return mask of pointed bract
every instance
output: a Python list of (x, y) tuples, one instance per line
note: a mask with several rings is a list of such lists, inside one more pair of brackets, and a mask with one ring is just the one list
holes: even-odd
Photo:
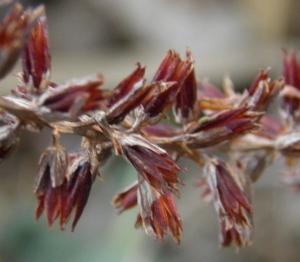
[(49, 175), (51, 180), (51, 184), (53, 188), (60, 186), (63, 182), (67, 174), (68, 166), (68, 156), (66, 151), (62, 147), (58, 146), (51, 146), (43, 153), (40, 159), (39, 163), (39, 167), (35, 181), (34, 193), (39, 194), (36, 192), (40, 191), (43, 186), (43, 182), (45, 178), (44, 176)]

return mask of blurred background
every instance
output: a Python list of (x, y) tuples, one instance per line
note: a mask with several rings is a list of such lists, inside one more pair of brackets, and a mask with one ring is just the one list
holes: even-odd
[[(147, 66), (146, 78), (150, 80), (168, 49), (174, 49), (184, 56), (187, 46), (191, 49), (198, 79), (209, 78), (212, 83), (220, 85), (225, 74), (229, 74), (238, 89), (248, 87), (260, 68), (272, 67), (271, 75), (275, 77), (280, 75), (282, 54), (280, 48), (299, 50), (300, 36), (300, 1), (296, 0), (184, 0), (128, 0), (124, 1), (102, 0), (60, 0), (44, 1), (31, 1), (21, 1), (25, 6), (42, 4), (46, 5), (52, 56), (52, 81), (61, 83), (73, 77), (79, 77), (98, 72), (104, 73), (106, 88), (113, 88), (134, 69), (134, 65), (137, 61)], [(200, 174), (200, 170), (189, 162), (182, 161), (179, 165), (188, 167), (189, 172), (182, 175), (182, 179), (186, 182), (186, 186), (180, 188), (183, 196), (177, 201), (184, 227), (182, 243), (178, 248), (169, 236), (163, 244), (153, 241), (141, 229), (137, 230), (133, 228), (137, 213), (136, 209), (117, 216), (117, 211), (109, 204), (115, 194), (134, 181), (136, 175), (132, 168), (120, 158), (112, 158), (101, 171), (105, 182), (95, 181), (89, 201), (75, 231), (71, 233), (69, 227), (62, 233), (56, 224), (51, 232), (47, 227), (44, 216), (37, 222), (33, 221), (36, 201), (32, 193), (32, 185), (40, 155), (50, 142), (50, 132), (44, 131), (40, 134), (24, 134), (20, 145), (13, 155), (0, 166), (0, 262), (65, 261), (120, 261), (125, 262), (141, 261), (145, 262), (156, 261), (300, 261), (300, 195), (292, 194), (283, 184), (280, 179), (281, 161), (276, 162), (255, 185), (254, 210), (255, 228), (254, 245), (241, 251), (237, 255), (234, 248), (218, 250), (218, 229), (217, 220), (213, 206), (205, 206), (200, 199), (200, 191), (192, 185)], [(1, 94), (7, 93), (18, 83), (14, 77), (8, 76), (1, 84)], [(63, 145), (70, 150), (77, 148), (80, 144), (79, 137), (63, 137)], [(18, 65), (13, 72), (21, 71)]]

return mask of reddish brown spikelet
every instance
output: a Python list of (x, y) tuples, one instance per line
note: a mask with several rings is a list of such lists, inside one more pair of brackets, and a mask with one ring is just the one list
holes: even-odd
[[(174, 113), (176, 122), (185, 124), (195, 119), (195, 106), (197, 99), (197, 86), (194, 67), (188, 75), (181, 85), (175, 100), (174, 107)], [(190, 54), (191, 53), (187, 52), (187, 55), (190, 59)]]
[(162, 80), (166, 81), (170, 81), (170, 79), (174, 76), (175, 72), (179, 66), (182, 61), (178, 53), (174, 52), (173, 50), (169, 50), (165, 56), (158, 69), (155, 74), (154, 78), (153, 78), (152, 82), (157, 82)]
[(45, 116), (49, 110), (51, 112), (56, 112), (62, 114), (67, 114), (70, 119), (75, 119), (81, 114), (88, 111), (97, 109), (101, 109), (106, 103), (110, 93), (108, 91), (99, 89), (103, 82), (103, 79), (101, 75), (95, 75), (84, 78), (70, 81), (65, 84), (56, 86), (55, 88), (49, 87), (47, 91), (42, 94), (39, 99), (39, 106), (45, 109)]
[(252, 231), (252, 207), (248, 199), (239, 186), (231, 174), (227, 166), (219, 160), (215, 159), (206, 164), (204, 171), (211, 191), (212, 191), (214, 198), (214, 204), (220, 220), (221, 222), (221, 242), (229, 243), (231, 238), (236, 231), (242, 232), (250, 232), (243, 236), (246, 238), (242, 241), (248, 242)]
[(282, 90), (284, 86), (284, 82), (282, 78), (271, 82), (269, 79), (268, 75), (268, 71), (261, 70), (259, 74), (254, 81), (251, 86), (248, 93), (248, 97), (244, 100), (242, 104), (244, 104), (248, 105), (252, 107), (252, 110), (264, 112), (267, 109), (271, 99), (278, 95), (281, 90)]
[(172, 137), (177, 135), (181, 133), (181, 130), (178, 128), (174, 126), (166, 124), (160, 123), (159, 124), (148, 126), (147, 126), (142, 129), (142, 133), (147, 137), (153, 137), (151, 138), (157, 137), (155, 138), (161, 137), (159, 138), (168, 137)]
[(78, 167), (76, 171), (71, 176), (70, 180), (67, 186), (67, 195), (66, 200), (63, 207), (62, 218), (62, 222), (65, 223), (67, 222), (71, 214), (72, 210), (76, 208), (75, 214), (72, 225), (72, 231), (74, 230), (77, 223), (81, 215), (88, 200), (92, 185), (94, 180), (92, 176), (90, 163), (86, 162)]
[(140, 67), (142, 66), (138, 63), (137, 62), (137, 67), (133, 73), (131, 74), (120, 83), (119, 84), (113, 91), (108, 106), (111, 107), (114, 105), (130, 93), (135, 84), (140, 83), (143, 85), (145, 80), (144, 81), (145, 67)]
[(193, 69), (187, 77), (181, 86), (181, 87), (176, 97), (174, 108), (176, 120), (179, 123), (187, 123), (195, 119), (195, 107), (197, 96), (197, 87), (194, 69)]
[[(289, 51), (284, 51), (283, 68), (283, 76), (285, 80), (286, 85), (290, 85), (298, 90), (300, 90), (300, 61), (298, 57), (296, 55), (294, 51), (288, 52)], [(284, 95), (283, 103), (283, 107), (289, 114), (294, 115), (296, 110), (299, 110), (299, 106), (300, 102), (298, 97), (288, 96), (290, 95)]]
[(122, 121), (129, 112), (140, 105), (143, 101), (149, 94), (152, 89), (156, 87), (154, 86), (156, 85), (144, 86), (145, 80), (143, 77), (145, 72), (145, 67), (142, 67), (138, 62), (137, 68), (133, 73), (122, 81), (113, 91), (110, 99), (108, 112), (106, 113), (106, 117), (109, 124), (116, 124)]
[[(67, 182), (66, 178), (68, 166), (68, 159), (66, 151), (62, 148), (53, 146), (48, 148), (43, 154), (40, 160), (39, 165), (38, 173), (35, 180), (34, 194), (35, 194), (38, 200), (38, 205), (36, 211), (36, 218), (37, 220), (45, 209), (46, 217), (49, 228), (51, 228), (53, 223), (58, 216), (61, 215), (62, 210), (62, 206), (64, 202), (64, 189)], [(61, 228), (63, 228), (61, 224)]]
[(253, 82), (250, 87), (248, 91), (250, 96), (254, 95), (254, 94), (256, 90), (259, 85), (259, 84), (262, 80), (263, 82), (268, 81), (269, 75), (269, 70), (260, 70), (260, 71), (258, 75)]
[[(58, 218), (59, 214), (60, 215), (63, 203), (62, 194), (63, 186), (53, 188), (49, 182), (47, 184), (47, 191), (46, 189), (45, 194), (43, 197), (45, 213), (46, 213), (46, 219), (49, 227), (51, 230), (53, 222)], [(63, 229), (62, 225), (60, 229)]]
[(163, 196), (161, 200), (163, 203), (166, 210), (167, 216), (167, 224), (173, 237), (178, 244), (180, 243), (181, 233), (183, 229), (182, 223), (177, 208), (173, 195), (169, 192), (166, 192)]
[(237, 227), (233, 227), (229, 229), (226, 229), (226, 225), (225, 221), (221, 221), (220, 224), (220, 244), (222, 248), (230, 246), (232, 243), (238, 248), (244, 247), (248, 246), (252, 244), (252, 239), (251, 241), (252, 235), (252, 231), (247, 228)]
[(119, 193), (113, 198), (112, 203), (113, 204), (115, 208), (119, 209), (119, 214), (126, 210), (130, 209), (136, 206), (137, 204), (137, 195), (138, 185), (136, 181), (134, 184), (129, 187), (125, 189), (121, 192)]
[(36, 214), (35, 216), (37, 220), (45, 209), (46, 217), (46, 218), (49, 228), (52, 228), (52, 225), (56, 218), (57, 218), (61, 211), (61, 187), (63, 186), (56, 187), (52, 187), (52, 184), (50, 174), (50, 168), (48, 165), (45, 170), (42, 178), (34, 192), (38, 200), (38, 205), (36, 209)]
[(284, 51), (283, 68), (283, 75), (285, 79), (286, 84), (296, 87), (298, 89), (300, 89), (300, 67), (299, 60), (295, 52), (293, 51), (287, 52), (289, 51)]
[(227, 219), (233, 223), (242, 224), (248, 224), (248, 218), (243, 214), (243, 210), (247, 211), (250, 215), (252, 212), (252, 208), (247, 198), (243, 193), (228, 171), (224, 164), (219, 163), (216, 170), (217, 188), (224, 210), (220, 209), (220, 215), (226, 219)]
[(143, 141), (140, 137), (135, 137), (137, 144), (135, 145), (126, 144), (122, 144), (122, 151), (124, 156), (132, 165), (136, 170), (140, 176), (144, 179), (154, 188), (160, 192), (163, 192), (166, 188), (173, 191), (177, 194), (179, 194), (179, 192), (175, 185), (182, 182), (178, 179), (177, 172), (181, 170), (177, 164), (170, 158), (166, 152), (158, 147), (153, 145), (147, 141)]
[(42, 6), (34, 10), (30, 8), (23, 12), (23, 7), (19, 4), (15, 4), (11, 10), (5, 18), (0, 26), (0, 78), (2, 78), (11, 70), (18, 58), (29, 36), (31, 28), (33, 27), (37, 19), (43, 12)]
[(56, 163), (51, 161), (53, 157), (48, 151), (48, 154), (43, 156), (41, 160), (39, 172), (36, 181), (34, 192), (38, 200), (38, 205), (36, 211), (36, 218), (37, 220), (45, 209), (47, 222), (50, 229), (54, 221), (59, 217), (60, 228), (63, 229), (70, 217), (73, 210), (76, 209), (72, 225), (72, 231), (73, 231), (80, 217), (87, 202), (95, 174), (92, 174), (91, 168), (92, 168), (91, 164), (87, 162), (80, 162), (74, 172), (70, 174), (64, 173), (63, 180), (59, 183), (54, 183), (53, 178), (56, 174), (54, 172), (56, 168), (52, 166)]
[(167, 54), (163, 60), (152, 81), (152, 83), (161, 81), (168, 82), (175, 82), (174, 84), (162, 92), (156, 95), (149, 101), (143, 104), (145, 113), (147, 113), (150, 117), (154, 117), (158, 115), (167, 111), (175, 100), (176, 96), (185, 80), (192, 71), (194, 62), (191, 58), (187, 58), (186, 60), (182, 61), (177, 53), (170, 50)]
[(251, 111), (249, 107), (244, 106), (236, 109), (224, 111), (213, 116), (206, 118), (202, 119), (195, 125), (191, 125), (191, 129), (189, 131), (190, 134), (186, 136), (188, 144), (193, 147), (203, 147), (212, 146), (227, 140), (232, 139), (245, 133), (255, 131), (258, 127), (257, 123), (256, 125), (257, 117), (260, 115), (252, 111)]
[(30, 91), (36, 93), (41, 93), (45, 91), (49, 82), (50, 78), (50, 55), (49, 50), (48, 35), (47, 24), (45, 14), (38, 19), (36, 26), (32, 30), (29, 39), (22, 53), (23, 80), (26, 84), (32, 88)]
[(162, 193), (162, 194), (151, 188), (151, 187), (144, 179), (139, 179), (138, 198), (138, 202), (140, 209), (140, 214), (137, 219), (136, 223), (136, 227), (144, 226), (146, 233), (155, 238), (155, 239), (159, 238), (164, 243), (164, 235), (166, 235), (169, 229), (171, 233), (173, 238), (179, 245), (180, 241), (181, 235), (182, 228), (183, 230), (182, 224), (173, 196), (170, 192), (166, 191)]

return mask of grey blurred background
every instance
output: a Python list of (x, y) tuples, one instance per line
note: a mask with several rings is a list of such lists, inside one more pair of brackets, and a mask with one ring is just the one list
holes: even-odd
[[(20, 1), (25, 5), (45, 4), (48, 19), (52, 60), (52, 78), (54, 82), (61, 83), (70, 78), (100, 72), (104, 74), (107, 88), (112, 88), (134, 69), (134, 64), (138, 61), (147, 66), (146, 78), (150, 79), (169, 48), (174, 49), (184, 56), (187, 46), (192, 50), (198, 80), (207, 77), (215, 84), (219, 85), (224, 75), (229, 73), (237, 88), (245, 88), (250, 84), (260, 68), (272, 67), (271, 76), (277, 76), (281, 73), (281, 47), (299, 50), (300, 24), (300, 1), (294, 0), (184, 0), (141, 0), (137, 1), (89, 0)], [(39, 156), (50, 142), (50, 132), (44, 131), (40, 134), (24, 134), (20, 145), (13, 155), (0, 166), (0, 262), (63, 261), (120, 261), (125, 262), (141, 261), (145, 262), (158, 261), (300, 261), (300, 196), (291, 193), (282, 183), (280, 179), (281, 161), (276, 162), (254, 186), (255, 196), (254, 203), (255, 233), (253, 246), (236, 253), (234, 248), (218, 250), (218, 226), (214, 208), (201, 203), (199, 190), (193, 187), (194, 180), (200, 175), (200, 170), (189, 162), (180, 162), (181, 166), (188, 166), (189, 172), (182, 175), (182, 179), (186, 182), (186, 186), (181, 188), (182, 196), (177, 202), (184, 226), (182, 244), (178, 248), (169, 236), (164, 244), (153, 241), (141, 229), (136, 231), (133, 227), (137, 213), (136, 209), (117, 216), (117, 212), (110, 204), (112, 197), (135, 179), (135, 173), (130, 166), (119, 158), (114, 158), (101, 170), (105, 183), (98, 181), (94, 184), (89, 201), (74, 233), (71, 233), (69, 227), (62, 233), (55, 224), (52, 231), (48, 229), (43, 215), (38, 222), (34, 222), (34, 213), (36, 201), (32, 193), (32, 185), (36, 171)], [(1, 94), (8, 93), (18, 82), (10, 75), (1, 84)], [(63, 137), (63, 145), (71, 150), (79, 146), (81, 140), (77, 137)], [(17, 66), (13, 72), (18, 72), (21, 68)]]

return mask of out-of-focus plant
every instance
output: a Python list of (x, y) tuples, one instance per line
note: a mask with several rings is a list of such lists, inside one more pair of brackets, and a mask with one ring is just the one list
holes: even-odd
[[(214, 203), (219, 220), (220, 244), (223, 248), (234, 243), (238, 248), (251, 244), (253, 232), (252, 185), (272, 162), (279, 157), (285, 158), (287, 167), (285, 181), (296, 189), (300, 189), (300, 172), (297, 164), (300, 153), (300, 134), (298, 123), (300, 116), (300, 60), (294, 52), (284, 51), (283, 76), (274, 80), (270, 80), (268, 70), (261, 70), (249, 88), (242, 93), (236, 92), (229, 78), (225, 78), (222, 92), (207, 81), (196, 82), (193, 59), (188, 49), (183, 60), (175, 51), (169, 50), (149, 83), (144, 78), (145, 68), (138, 63), (134, 71), (112, 90), (104, 89), (101, 74), (71, 80), (63, 84), (56, 84), (50, 77), (50, 58), (46, 18), (43, 6), (25, 9), (19, 4), (14, 4), (2, 23), (0, 29), (0, 78), (5, 77), (21, 56), (23, 72), (16, 74), (21, 83), (11, 91), (12, 95), (0, 97), (0, 160), (7, 158), (17, 145), (20, 133), (26, 130), (38, 132), (45, 128), (51, 129), (53, 136), (52, 142), (40, 158), (33, 191), (38, 201), (36, 212), (37, 220), (44, 210), (49, 227), (57, 220), (62, 230), (74, 212), (72, 227), (73, 231), (87, 202), (93, 183), (97, 177), (102, 178), (99, 170), (113, 154), (123, 157), (137, 172), (136, 182), (115, 196), (112, 203), (120, 212), (138, 206), (138, 213), (135, 226), (144, 228), (147, 234), (162, 241), (169, 230), (175, 242), (179, 243), (183, 228), (174, 197), (181, 195), (176, 185), (183, 184), (179, 178), (179, 172), (186, 171), (176, 163), (181, 158), (187, 158), (198, 164), (202, 175), (196, 183), (202, 190), (203, 199)], [(60, 134), (75, 134), (82, 137), (81, 148), (75, 152), (67, 152), (60, 144)], [(270, 116), (267, 112), (268, 106), (274, 99), (281, 100), (278, 117)], [(174, 121), (162, 121), (173, 115)]]

